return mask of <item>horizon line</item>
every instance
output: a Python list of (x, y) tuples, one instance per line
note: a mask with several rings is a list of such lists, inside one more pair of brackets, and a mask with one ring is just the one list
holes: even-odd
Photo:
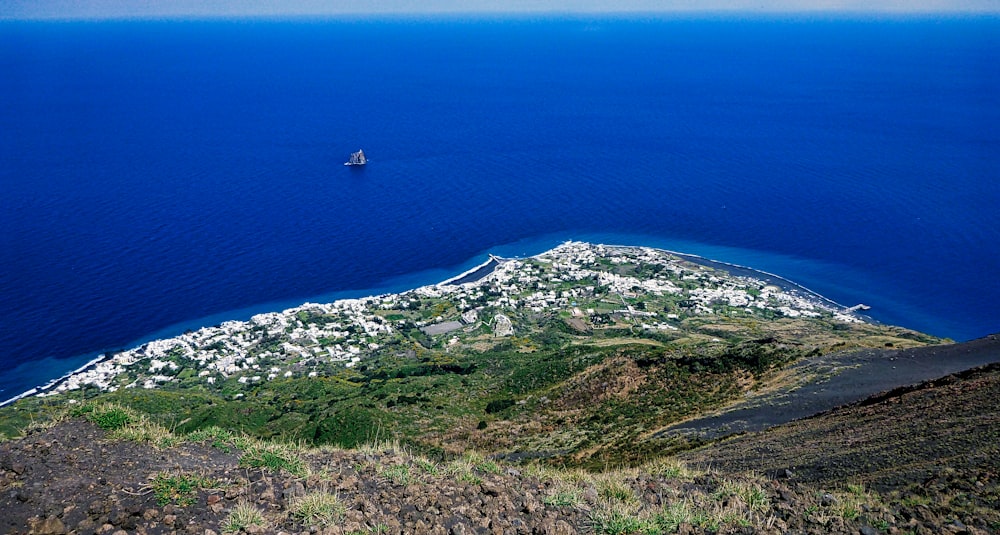
[(9, 22), (134, 21), (261, 20), (410, 19), (458, 18), (462, 19), (541, 18), (589, 18), (598, 17), (621, 18), (631, 17), (648, 18), (740, 18), (744, 19), (765, 18), (938, 18), (1000, 18), (1000, 7), (994, 10), (928, 9), (919, 10), (897, 9), (760, 9), (756, 10), (736, 9), (692, 9), (644, 10), (567, 10), (549, 9), (506, 11), (495, 10), (375, 11), (262, 12), (248, 13), (213, 12), (128, 14), (124, 13), (92, 14), (31, 14), (24, 16), (0, 14), (0, 21)]

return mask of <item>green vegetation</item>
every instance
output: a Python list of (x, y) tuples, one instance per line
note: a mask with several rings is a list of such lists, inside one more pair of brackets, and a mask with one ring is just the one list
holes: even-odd
[(87, 407), (91, 410), (83, 410), (87, 415), (88, 419), (103, 429), (112, 431), (120, 429), (140, 419), (135, 410), (123, 406), (115, 403), (106, 403), (101, 405)]
[(314, 491), (295, 499), (289, 504), (289, 509), (292, 516), (307, 525), (316, 524), (325, 526), (331, 522), (342, 519), (346, 511), (346, 507), (336, 494), (322, 491)]
[(580, 491), (575, 487), (567, 485), (561, 485), (551, 494), (545, 497), (543, 501), (546, 505), (558, 507), (577, 507), (583, 503), (582, 495)]
[[(581, 247), (570, 255), (579, 274), (540, 259), (524, 259), (506, 281), (489, 281), (464, 289), (382, 296), (355, 307), (303, 306), (273, 320), (241, 324), (240, 336), (206, 333), (201, 342), (165, 341), (156, 356), (139, 358), (112, 381), (114, 392), (88, 387), (50, 398), (30, 398), (0, 409), (0, 436), (15, 437), (28, 428), (57, 418), (71, 400), (74, 410), (116, 436), (166, 446), (179, 439), (207, 442), (224, 451), (244, 450), (243, 466), (300, 472), (303, 468), (290, 452), (237, 444), (241, 436), (319, 446), (358, 447), (378, 439), (385, 429), (409, 449), (434, 458), (455, 457), (475, 448), (490, 455), (527, 451), (553, 465), (596, 469), (612, 465), (633, 466), (698, 445), (681, 438), (657, 438), (657, 430), (739, 399), (751, 390), (768, 387), (791, 362), (850, 347), (906, 347), (939, 341), (904, 329), (840, 321), (830, 309), (797, 316), (786, 314), (792, 298), (759, 281), (740, 278), (649, 250)], [(421, 329), (427, 321), (462, 321), (462, 327), (444, 334), (429, 334)], [(195, 358), (229, 357), (239, 363), (224, 374)], [(494, 329), (501, 315), (510, 320), (514, 335), (495, 336)], [(480, 460), (474, 471), (495, 473), (490, 460)], [(234, 350), (244, 338), (253, 342)]]
[(409, 470), (409, 466), (405, 465), (393, 465), (391, 466), (382, 466), (378, 467), (377, 472), (380, 477), (385, 480), (390, 481), (398, 485), (409, 485), (413, 480)]
[(174, 504), (180, 506), (186, 506), (194, 504), (197, 499), (197, 493), (199, 489), (213, 486), (209, 479), (196, 475), (183, 473), (172, 475), (164, 473), (159, 473), (155, 477), (151, 485), (158, 505)]
[(276, 472), (284, 470), (293, 475), (300, 476), (307, 475), (306, 464), (295, 447), (280, 443), (262, 441), (243, 437), (237, 441), (237, 446), (244, 452), (239, 462), (240, 466), (254, 468), (266, 468)]
[(267, 528), (268, 524), (262, 512), (255, 506), (247, 502), (239, 502), (231, 511), (222, 524), (222, 529), (224, 533), (235, 533), (244, 532), (252, 526), (263, 528)]

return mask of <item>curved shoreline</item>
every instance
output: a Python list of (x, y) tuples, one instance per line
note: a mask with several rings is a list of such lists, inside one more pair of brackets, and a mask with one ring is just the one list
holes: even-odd
[[(738, 264), (715, 260), (701, 256), (653, 246), (594, 243), (590, 245), (619, 249), (660, 251), (699, 265), (724, 271), (734, 276), (752, 278), (772, 284), (787, 292), (799, 295), (827, 307), (837, 309), (846, 314), (851, 315), (870, 323), (878, 323), (870, 317), (856, 313), (844, 306), (802, 285), (778, 275)], [(401, 293), (422, 287), (439, 286), (455, 286), (475, 283), (490, 275), (501, 265), (516, 258), (506, 258), (488, 253), (488, 260), (469, 269), (455, 276), (436, 283), (421, 285), (390, 293)], [(0, 403), (0, 407), (6, 406), (19, 400), (51, 390), (75, 375), (88, 371), (113, 356), (113, 352), (109, 351), (100, 354), (85, 364), (56, 378), (49, 381), (42, 386), (36, 386)], [(136, 343), (128, 345), (130, 349), (151, 341), (171, 338), (167, 335), (158, 337), (158, 333), (165, 333), (169, 328), (139, 339)], [(527, 256), (531, 258), (537, 258), (568, 244), (589, 242), (567, 240), (538, 254)], [(359, 297), (382, 295), (376, 290), (362, 290), (358, 292), (336, 292), (346, 294), (367, 293)], [(228, 321), (243, 321), (231, 319), (238, 314), (223, 313), (209, 317), (214, 318), (229, 316)], [(198, 321), (177, 323), (177, 326), (189, 326)], [(263, 309), (264, 305), (256, 307), (247, 307), (244, 311)], [(341, 297), (329, 302), (353, 298)], [(267, 312), (276, 312), (270, 307)], [(279, 303), (274, 303), (275, 307), (280, 307)], [(302, 303), (312, 302), (307, 300)]]
[[(848, 310), (848, 307), (802, 285), (779, 275), (747, 266), (710, 259), (696, 255), (663, 249), (665, 251), (696, 263), (710, 267), (722, 269), (736, 276), (747, 276), (773, 283), (786, 291), (803, 292), (808, 296), (816, 299), (828, 306)], [(855, 316), (863, 317), (866, 321), (878, 323), (873, 319), (867, 316), (854, 313)], [(750, 273), (746, 275), (734, 271)]]
[(38, 386), (7, 400), (0, 402), (0, 407), (16, 402), (20, 399), (41, 393), (56, 387), (67, 380), (74, 375), (84, 372), (93, 368), (112, 356), (108, 353), (103, 353), (85, 364), (57, 378), (51, 380), (43, 386)]

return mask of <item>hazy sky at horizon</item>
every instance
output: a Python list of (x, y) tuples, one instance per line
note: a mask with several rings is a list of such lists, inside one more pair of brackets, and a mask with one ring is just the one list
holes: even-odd
[(533, 13), (698, 12), (740, 12), (745, 13), (808, 12), (913, 13), (1000, 13), (1000, 0), (676, 0), (509, 0), (500, 2), (490, 0), (170, 0), (0, 0), (0, 19), (67, 19), (272, 16), (304, 16), (386, 14)]

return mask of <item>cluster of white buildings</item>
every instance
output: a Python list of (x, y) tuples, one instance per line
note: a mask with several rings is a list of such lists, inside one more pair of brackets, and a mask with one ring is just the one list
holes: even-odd
[[(187, 367), (197, 371), (186, 375), (208, 387), (214, 387), (234, 376), (240, 386), (299, 375), (316, 376), (316, 364), (333, 362), (352, 367), (393, 339), (404, 336), (403, 329), (457, 321), (469, 327), (449, 334), (448, 347), (462, 344), (463, 337), (485, 336), (475, 327), (486, 323), (492, 336), (509, 336), (517, 332), (521, 314), (567, 311), (580, 318), (580, 306), (593, 314), (598, 302), (620, 304), (618, 312), (630, 314), (643, 329), (665, 331), (676, 330), (685, 316), (708, 314), (754, 314), (767, 309), (791, 317), (829, 317), (842, 321), (860, 321), (855, 317), (818, 300), (788, 292), (755, 278), (737, 277), (683, 260), (665, 251), (648, 248), (618, 247), (569, 242), (533, 258), (502, 261), (490, 274), (474, 282), (458, 285), (443, 283), (396, 294), (342, 300), (326, 304), (308, 303), (285, 311), (254, 315), (249, 321), (230, 321), (164, 340), (157, 340), (112, 356), (70, 376), (38, 395), (49, 395), (90, 386), (110, 391), (120, 388), (152, 388), (176, 381)], [(666, 297), (685, 303), (682, 311), (636, 311), (628, 300)], [(426, 310), (436, 310), (427, 318)]]

